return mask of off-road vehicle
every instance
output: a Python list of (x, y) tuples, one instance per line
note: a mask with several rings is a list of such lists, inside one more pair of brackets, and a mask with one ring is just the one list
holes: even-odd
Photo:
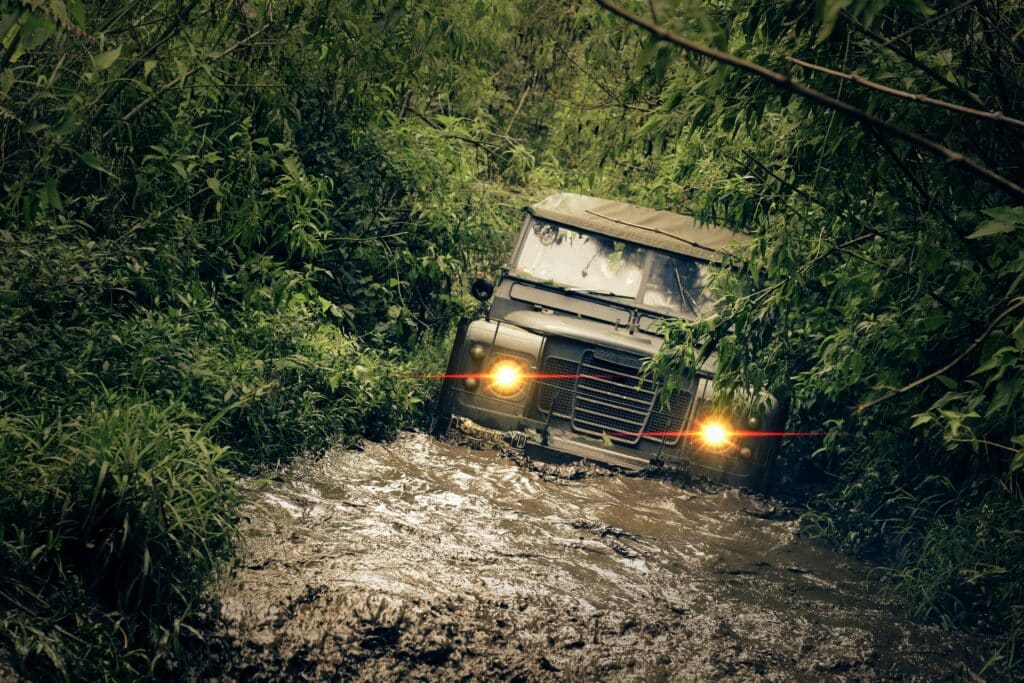
[(526, 209), (525, 222), (510, 262), (496, 285), (478, 278), (471, 291), (483, 303), (479, 318), (461, 320), (442, 387), (433, 431), (440, 436), (452, 429), (478, 436), (505, 438), (534, 458), (584, 458), (627, 469), (681, 466), (722, 482), (763, 490), (769, 483), (779, 440), (751, 433), (779, 431), (785, 411), (769, 396), (764, 415), (744, 419), (711, 409), (714, 358), (666, 396), (641, 367), (662, 346), (661, 321), (671, 317), (694, 318), (712, 311), (715, 304), (704, 288), (708, 272), (746, 237), (724, 229), (700, 224), (693, 217), (575, 194), (555, 194)]

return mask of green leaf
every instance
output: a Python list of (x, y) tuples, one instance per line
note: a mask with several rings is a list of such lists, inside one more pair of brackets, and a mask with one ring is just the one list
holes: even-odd
[(149, 75), (158, 64), (157, 60), (145, 60), (144, 65), (143, 72), (145, 77), (148, 77)]
[(970, 374), (973, 376), (987, 372), (1002, 366), (1006, 361), (1003, 360), (1004, 356), (1008, 355), (1012, 356), (1015, 350), (1014, 346), (1004, 346), (995, 351), (977, 368)]
[(1001, 206), (982, 211), (991, 219), (980, 224), (975, 232), (969, 235), (967, 239), (974, 239), (1013, 231), (1024, 224), (1024, 207), (1019, 206), (1015, 207)]
[(32, 135), (48, 127), (48, 124), (40, 122), (33, 122), (35, 123), (27, 124), (21, 128), (21, 132), (26, 135)]
[(928, 413), (923, 413), (916, 415), (913, 421), (910, 426), (912, 428), (925, 424), (933, 420), (932, 416)]
[(80, 27), (84, 26), (86, 19), (86, 13), (84, 4), (78, 0), (68, 0), (67, 7), (71, 18), (76, 25)]
[[(6, 42), (8, 35), (12, 28), (21, 16), (22, 10), (19, 9), (14, 11), (10, 11), (0, 15), (0, 39), (2, 39)], [(9, 37), (13, 39), (13, 34)]]
[(996, 221), (1024, 224), (1024, 206), (1010, 207), (1006, 206), (1002, 206), (984, 210), (983, 213)]
[(47, 201), (50, 207), (57, 209), (59, 211), (63, 211), (64, 207), (58, 190), (56, 186), (56, 179), (50, 179), (45, 187), (45, 192), (47, 197)]
[(977, 239), (997, 234), (1010, 232), (1015, 230), (1019, 227), (1016, 223), (1011, 223), (995, 220), (991, 220), (981, 223), (975, 231), (966, 237), (969, 239)]
[(68, 110), (60, 121), (52, 130), (53, 135), (60, 137), (66, 135), (74, 130), (78, 126), (79, 122), (77, 112), (73, 110)]
[(94, 68), (98, 71), (106, 70), (112, 66), (120, 56), (122, 48), (119, 46), (111, 50), (102, 53), (93, 57), (93, 62)]
[(62, 22), (69, 23), (70, 19), (67, 8), (63, 0), (50, 0), (48, 4), (48, 8), (51, 15), (55, 17)]
[(219, 197), (222, 196), (221, 187), (219, 180), (213, 177), (208, 177), (206, 180), (206, 184), (213, 193)]
[(641, 51), (636, 60), (636, 66), (642, 67), (650, 63), (658, 52), (661, 45), (660, 41), (652, 36), (647, 39)]
[(922, 0), (899, 0), (896, 4), (906, 10), (920, 15), (926, 17), (933, 15), (936, 11), (930, 7)]
[(32, 14), (26, 22), (21, 26), (21, 46), (24, 51), (29, 51), (40, 45), (48, 39), (54, 32), (56, 27), (53, 22), (37, 14)]
[(818, 4), (819, 16), (821, 22), (821, 26), (816, 38), (816, 44), (819, 44), (828, 38), (834, 30), (840, 12), (848, 7), (854, 0), (819, 0)]
[(1010, 465), (1010, 471), (1015, 472), (1021, 469), (1024, 465), (1024, 448), (1016, 453)]
[(93, 153), (89, 151), (86, 151), (79, 153), (79, 159), (87, 166), (115, 178), (117, 177), (103, 166), (99, 158)]

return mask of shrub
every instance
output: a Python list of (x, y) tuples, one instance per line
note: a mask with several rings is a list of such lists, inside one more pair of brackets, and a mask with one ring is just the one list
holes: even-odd
[[(75, 415), (56, 419), (48, 415), (10, 415), (0, 419), (0, 550), (5, 570), (2, 581), (3, 622), (20, 665), (26, 672), (51, 670), (78, 677), (90, 669), (111, 676), (148, 672), (176, 649), (181, 633), (198, 602), (204, 580), (231, 552), (236, 532), (236, 496), (231, 475), (221, 465), (228, 450), (210, 440), (205, 429), (188, 426), (195, 419), (180, 403), (165, 404), (143, 397), (107, 393)], [(135, 649), (146, 645), (150, 655)]]

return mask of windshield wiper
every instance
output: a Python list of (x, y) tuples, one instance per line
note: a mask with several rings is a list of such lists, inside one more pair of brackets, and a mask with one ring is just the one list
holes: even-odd
[(635, 299), (635, 296), (622, 294), (608, 290), (583, 288), (574, 287), (576, 288), (567, 288), (565, 291), (569, 292), (596, 295), (611, 296), (631, 300)]
[(683, 285), (677, 268), (673, 267), (673, 272), (679, 293), (681, 298), (691, 310), (695, 317), (701, 317), (697, 310), (696, 303)]

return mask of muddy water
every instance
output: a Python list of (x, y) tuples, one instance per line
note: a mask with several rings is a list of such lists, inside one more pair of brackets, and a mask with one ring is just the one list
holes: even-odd
[(799, 537), (794, 519), (769, 501), (726, 489), (710, 490), (582, 468), (563, 477), (525, 467), (497, 454), (444, 445), (421, 434), (406, 434), (393, 444), (370, 444), (362, 451), (335, 451), (316, 461), (300, 461), (277, 480), (250, 482), (243, 564), (218, 592), (228, 655), (222, 677), (251, 679), (464, 680), (964, 680), (976, 666), (957, 639), (901, 620), (865, 581), (865, 568)]

